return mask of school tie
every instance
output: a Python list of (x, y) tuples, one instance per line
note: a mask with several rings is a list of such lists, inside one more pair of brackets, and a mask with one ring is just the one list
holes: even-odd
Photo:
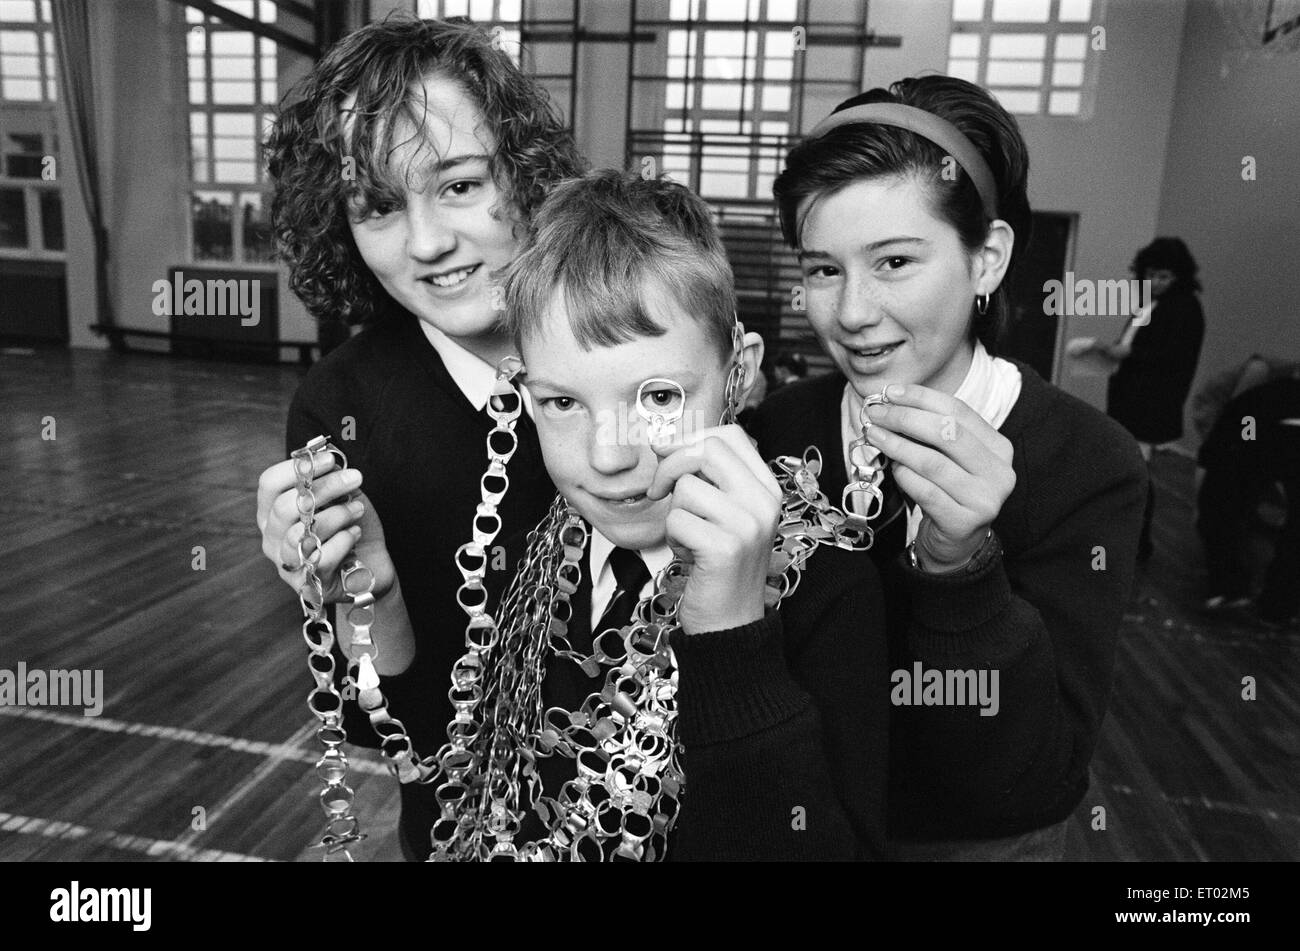
[(615, 546), (609, 557), (609, 563), (616, 581), (616, 588), (599, 622), (592, 629), (593, 637), (610, 628), (621, 628), (630, 622), (639, 600), (642, 589), (651, 576), (648, 569), (637, 552)]

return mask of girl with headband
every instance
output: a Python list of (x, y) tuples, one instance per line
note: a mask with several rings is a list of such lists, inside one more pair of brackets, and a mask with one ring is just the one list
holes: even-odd
[[(848, 99), (792, 151), (774, 187), (785, 238), (799, 253), (809, 320), (839, 372), (787, 386), (762, 405), (751, 427), (764, 458), (800, 450), (812, 439), (827, 460), (822, 489), (871, 521), (875, 534), (872, 552), (884, 580), (895, 683), (890, 770), (890, 831), (895, 857), (918, 859), (1054, 859), (1063, 854), (1066, 821), (1087, 792), (1089, 765), (1106, 707), (1119, 625), (1130, 595), (1146, 486), (1145, 466), (1131, 437), (1105, 415), (1048, 384), (1024, 363), (995, 356), (998, 334), (1009, 313), (1007, 277), (1029, 238), (1028, 154), (1015, 121), (985, 90), (959, 79), (927, 75)], [(962, 702), (940, 690), (922, 700), (909, 684), (932, 670), (952, 684), (955, 672), (998, 672), (999, 706), (994, 716), (973, 708), (944, 746), (961, 751), (942, 772), (926, 768), (928, 704)]]

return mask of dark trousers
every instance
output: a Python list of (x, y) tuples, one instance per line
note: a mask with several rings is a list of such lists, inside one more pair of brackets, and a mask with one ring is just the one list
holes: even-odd
[[(1247, 460), (1226, 461), (1207, 468), (1198, 497), (1197, 529), (1205, 548), (1209, 596), (1221, 595), (1231, 599), (1251, 595), (1252, 580), (1248, 545), (1258, 506), (1266, 490), (1276, 479), (1275, 475)], [(1291, 479), (1284, 483), (1287, 499), (1287, 514), (1257, 603), (1260, 615), (1270, 620), (1285, 621), (1300, 611), (1300, 479)]]
[(1286, 518), (1278, 537), (1274, 556), (1265, 576), (1265, 583), (1258, 602), (1258, 610), (1261, 617), (1279, 622), (1288, 620), (1300, 613), (1300, 479), (1294, 479), (1284, 484), (1287, 500)]

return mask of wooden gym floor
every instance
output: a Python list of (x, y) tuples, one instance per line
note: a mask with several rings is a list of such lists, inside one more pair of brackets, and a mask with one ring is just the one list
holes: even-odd
[[(298, 604), (262, 556), (254, 516), (257, 473), (282, 455), (284, 412), (302, 371), (83, 351), (0, 352), (0, 669), (102, 669), (104, 712), (88, 718), (77, 708), (0, 706), (0, 860), (311, 860), (323, 820), (316, 798), (314, 720), (304, 706), (309, 686)], [(1300, 858), (1300, 665), (1300, 633), (1260, 631), (1243, 618), (1211, 621), (1196, 614), (1200, 557), (1193, 529), (1191, 462), (1163, 453), (1153, 463), (1159, 495), (1153, 560), (1125, 617), (1111, 709), (1094, 762), (1094, 784), (1072, 823), (1070, 857), (1097, 860), (1294, 860)], [(367, 838), (355, 852), (362, 859), (396, 860), (397, 789), (373, 751), (350, 748), (352, 782)], [(1242, 677), (1255, 677), (1257, 700), (1242, 700)], [(1105, 831), (1092, 829), (1095, 806), (1105, 807)], [(205, 549), (206, 571), (193, 570), (195, 545)], [(41, 439), (46, 417), (54, 417), (54, 439)]]

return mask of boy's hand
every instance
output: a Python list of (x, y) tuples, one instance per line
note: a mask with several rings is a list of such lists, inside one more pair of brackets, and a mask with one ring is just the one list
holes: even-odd
[[(361, 485), (361, 473), (354, 469), (339, 470), (332, 454), (319, 454), (314, 459), (313, 488), (316, 504), (315, 532), (321, 543), (320, 559), (315, 568), (321, 581), (325, 604), (350, 600), (343, 591), (338, 572), (339, 566), (354, 547), (358, 558), (374, 573), (374, 596), (379, 599), (393, 587), (395, 572), (385, 545), (382, 523), (362, 493), (345, 505), (332, 505)], [(297, 547), (304, 534), (296, 504), (297, 492), (293, 460), (286, 460), (266, 469), (259, 478), (257, 523), (262, 535), (262, 551), (275, 564), (280, 578), (297, 593), (305, 578)]]
[(733, 628), (764, 618), (764, 591), (780, 509), (781, 493), (777, 482), (743, 430), (737, 424), (703, 429), (672, 443), (652, 444), (661, 461), (647, 494), (651, 500), (672, 496), (666, 523), (668, 543), (682, 560), (693, 564), (679, 608), (679, 618), (687, 634)]
[(917, 534), (918, 557), (923, 567), (932, 572), (953, 571), (973, 558), (1016, 483), (1012, 443), (961, 400), (925, 386), (892, 384), (886, 389), (891, 403), (869, 407), (867, 413), (873, 425), (867, 431), (867, 440), (891, 459), (898, 487), (921, 508), (924, 516)]

